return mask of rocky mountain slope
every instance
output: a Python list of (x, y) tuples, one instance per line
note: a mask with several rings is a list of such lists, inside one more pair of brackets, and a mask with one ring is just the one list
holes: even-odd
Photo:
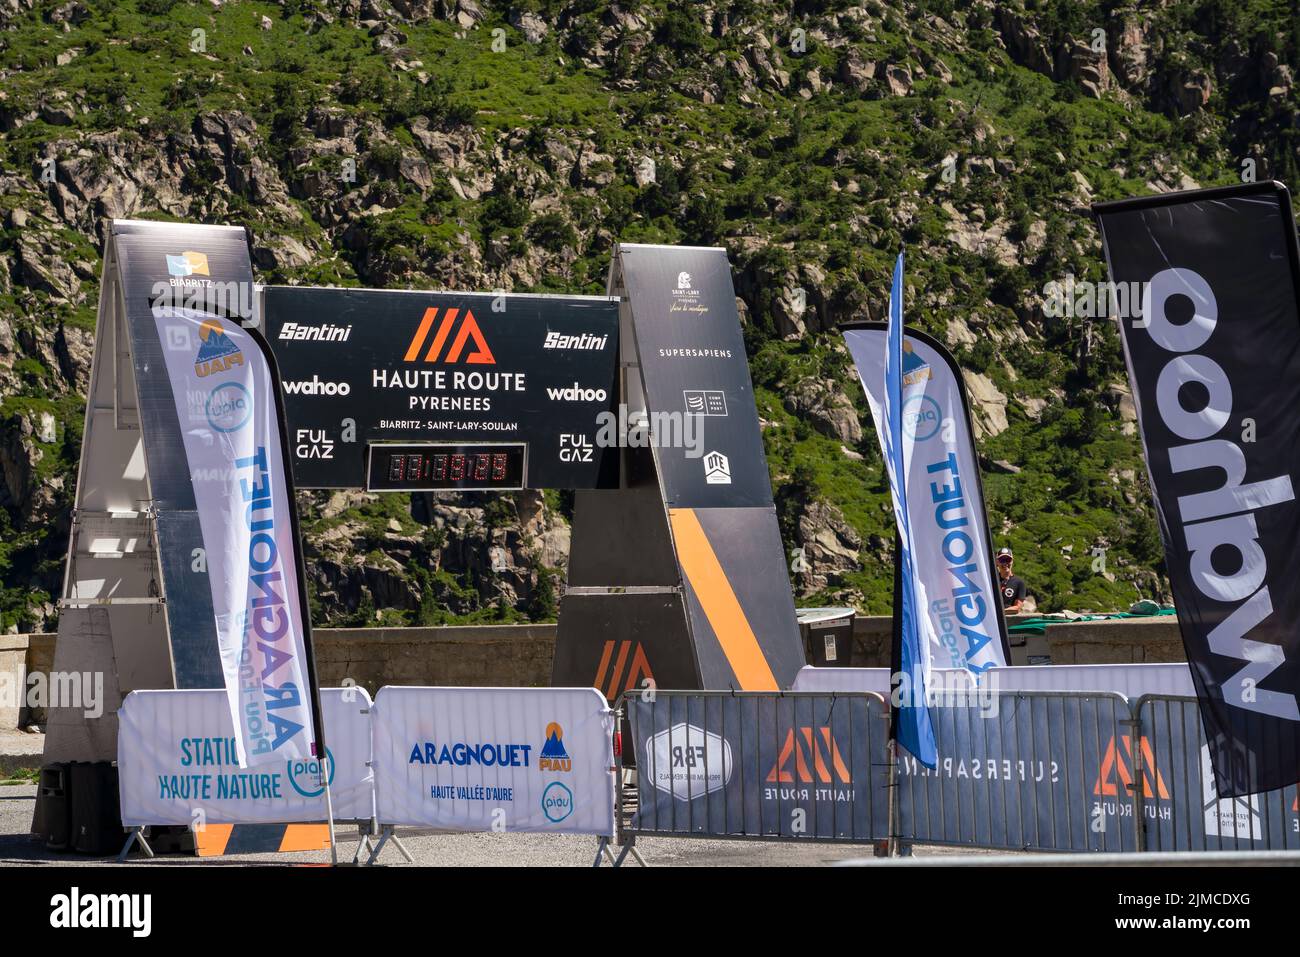
[[(1300, 106), (1293, 79), (1300, 48), (1300, 14), (1276, 0), (1171, 0), (1141, 4), (1066, 0), (670, 3), (528, 0), (290, 0), (281, 4), (162, 0), (0, 0), (0, 628), (51, 628), (72, 502), (106, 219), (127, 216), (247, 224), (261, 281), (599, 293), (615, 240), (725, 245), (730, 250), (794, 586), (801, 603), (849, 602), (878, 613), (890, 604), (892, 536), (876, 441), (835, 326), (845, 320), (882, 317), (893, 253), (908, 249), (908, 319), (948, 342), (967, 371), (985, 463), (989, 511), (999, 543), (1011, 543), (1041, 608), (1126, 608), (1137, 596), (1164, 598), (1159, 547), (1112, 322), (1046, 316), (1042, 290), (1049, 281), (1104, 278), (1097, 237), (1084, 209), (1089, 200), (1271, 176), (1295, 184)], [(415, 522), (402, 496), (303, 494), (317, 621), (331, 624), (552, 617), (563, 585), (571, 498), (561, 493), (439, 500), (429, 523)]]

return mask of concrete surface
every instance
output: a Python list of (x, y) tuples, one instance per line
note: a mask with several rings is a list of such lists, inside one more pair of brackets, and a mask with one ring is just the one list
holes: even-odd
[[(501, 834), (399, 835), (399, 839), (420, 866), (591, 866), (597, 847), (595, 838), (557, 835)], [(819, 866), (860, 859), (873, 853), (869, 845), (796, 845), (757, 841), (724, 841), (693, 839), (640, 838), (635, 845), (650, 866)], [(112, 859), (50, 852), (28, 834), (36, 792), (35, 786), (0, 786), (0, 866), (89, 865), (112, 863)], [(225, 866), (317, 864), (329, 862), (327, 850), (284, 854), (263, 854), (203, 859), (178, 855), (149, 859), (134, 855), (129, 866)], [(339, 828), (340, 861), (350, 861), (358, 843), (355, 828)], [(917, 848), (917, 855), (984, 854), (988, 852), (957, 849)], [(384, 848), (380, 864), (408, 866), (395, 848)]]
[(41, 766), (45, 737), (43, 733), (25, 733), (14, 729), (0, 728), (0, 781), (16, 768), (35, 768)]

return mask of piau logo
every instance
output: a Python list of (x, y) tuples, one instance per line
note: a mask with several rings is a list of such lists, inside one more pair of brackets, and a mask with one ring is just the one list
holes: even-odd
[(199, 334), (201, 342), (195, 360), (195, 372), (201, 378), (215, 373), (227, 371), (235, 365), (243, 365), (244, 358), (240, 349), (227, 335), (220, 320), (215, 318), (205, 319), (200, 327)]
[(903, 361), (903, 384), (905, 388), (921, 383), (931, 378), (933, 374), (930, 366), (921, 359), (915, 352), (911, 342), (904, 339), (903, 348), (904, 352)]
[[(451, 337), (460, 309), (450, 307), (445, 312), (431, 344), (423, 359), (425, 363), (455, 364), (461, 361), (466, 345), (472, 341), (473, 349), (463, 359), (464, 364), (495, 364), (495, 358), (471, 310), (466, 310), (455, 336)], [(420, 352), (437, 318), (439, 309), (430, 307), (426, 310), (402, 360), (409, 363), (419, 361)], [(450, 337), (451, 343), (444, 356), (443, 349)]]

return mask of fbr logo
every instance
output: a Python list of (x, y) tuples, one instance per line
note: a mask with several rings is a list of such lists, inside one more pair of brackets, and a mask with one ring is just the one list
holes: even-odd
[[(852, 778), (829, 727), (823, 726), (817, 728), (805, 726), (789, 729), (776, 762), (765, 779), (769, 783), (833, 783), (832, 769), (836, 780), (844, 784), (852, 784)], [(792, 756), (794, 760), (794, 773), (788, 768)]]
[[(443, 357), (443, 348), (450, 336), (460, 312), (459, 308), (449, 308), (445, 312), (431, 345), (422, 360), (427, 363), (440, 362), (454, 364), (461, 361), (461, 356), (467, 344), (472, 339), (474, 350), (463, 359), (466, 364), (495, 364), (495, 359), (471, 310), (467, 310), (449, 349)], [(403, 362), (417, 362), (420, 353), (439, 312), (438, 308), (432, 307), (426, 310), (404, 356)]]
[[(1119, 788), (1115, 780), (1116, 773), (1126, 792), (1133, 789), (1134, 777), (1131, 769), (1134, 755), (1130, 735), (1116, 735), (1111, 738), (1103, 754), (1099, 775), (1093, 790), (1094, 795), (1118, 796)], [(1139, 743), (1143, 774), (1143, 797), (1156, 797), (1160, 800), (1171, 800), (1171, 796), (1155, 761), (1153, 749), (1147, 736), (1142, 736)], [(1122, 748), (1117, 746), (1117, 741), (1122, 742)], [(1153, 787), (1152, 771), (1155, 775)]]

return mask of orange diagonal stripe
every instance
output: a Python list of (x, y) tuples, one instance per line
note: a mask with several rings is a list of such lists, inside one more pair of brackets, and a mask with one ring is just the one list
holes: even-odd
[(609, 701), (614, 702), (618, 696), (618, 683), (623, 671), (632, 641), (625, 640), (620, 643), (618, 656), (613, 667), (606, 696)]
[(234, 824), (209, 824), (202, 828), (193, 831), (196, 847), (197, 856), (201, 857), (222, 856), (229, 841), (234, 828)]
[(778, 690), (778, 684), (729, 581), (693, 509), (670, 509), (669, 513), (679, 559), (684, 573), (696, 595), (742, 690)]
[(279, 848), (279, 852), (325, 849), (329, 848), (329, 828), (327, 824), (291, 824), (286, 826)]
[(425, 357), (425, 362), (434, 362), (437, 358), (459, 311), (457, 308), (449, 308), (439, 329), (434, 341)]
[(404, 361), (410, 362), (415, 360), (437, 314), (437, 308), (432, 308), (426, 310), (404, 357)]
[(607, 640), (604, 644), (604, 649), (598, 667), (593, 686), (599, 688), (603, 686), (604, 682), (604, 676), (612, 656), (612, 652), (615, 642), (612, 640)]

